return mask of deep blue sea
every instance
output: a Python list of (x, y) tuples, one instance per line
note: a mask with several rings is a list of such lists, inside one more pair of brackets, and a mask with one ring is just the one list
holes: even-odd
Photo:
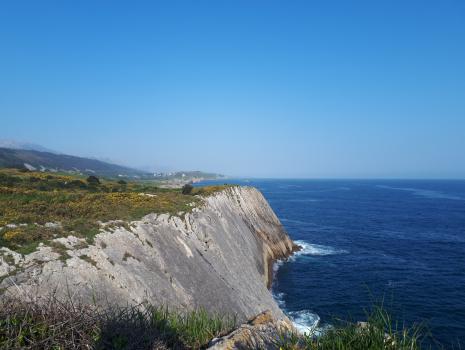
[(262, 191), (291, 237), (303, 247), (302, 251), (287, 261), (276, 265), (273, 293), (278, 302), (300, 329), (324, 329), (336, 318), (365, 319), (365, 310), (382, 299), (385, 305), (397, 319), (408, 324), (425, 321), (431, 333), (430, 344), (437, 341), (447, 348), (457, 347), (458, 341), (465, 348), (465, 181), (384, 180), (223, 180), (219, 181), (254, 186)]

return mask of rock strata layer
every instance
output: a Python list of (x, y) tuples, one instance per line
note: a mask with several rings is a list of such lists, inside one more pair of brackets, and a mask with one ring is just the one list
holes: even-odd
[(214, 339), (210, 343), (208, 349), (211, 350), (244, 350), (255, 349), (280, 350), (279, 342), (281, 334), (283, 336), (291, 330), (288, 323), (284, 321), (275, 321), (269, 311), (264, 311), (264, 312), (251, 319), (246, 323), (241, 325), (231, 333), (223, 337)]
[[(236, 315), (241, 322), (268, 309), (276, 320), (286, 319), (267, 289), (271, 281), (272, 260), (289, 257), (296, 247), (286, 233), (278, 219), (261, 193), (253, 187), (231, 187), (205, 198), (203, 205), (183, 215), (175, 216), (150, 214), (127, 225), (108, 225), (96, 236), (93, 245), (87, 245), (77, 237), (58, 238), (54, 241), (63, 247), (58, 253), (56, 248), (43, 245), (35, 252), (24, 257), (2, 248), (0, 252), (0, 274), (9, 274), (0, 285), (0, 290), (17, 295), (46, 295), (53, 293), (62, 298), (75, 297), (94, 302), (124, 305), (146, 303), (180, 309), (204, 308), (212, 312)], [(3, 259), (8, 254), (14, 258)]]

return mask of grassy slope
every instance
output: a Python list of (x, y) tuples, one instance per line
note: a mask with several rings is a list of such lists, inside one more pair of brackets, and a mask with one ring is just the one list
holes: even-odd
[[(27, 253), (34, 250), (39, 243), (53, 238), (70, 234), (90, 240), (97, 234), (100, 227), (98, 221), (122, 220), (126, 221), (138, 219), (149, 213), (165, 213), (176, 214), (180, 212), (188, 212), (195, 206), (200, 204), (201, 198), (192, 194), (207, 195), (224, 187), (219, 186), (196, 189), (189, 195), (183, 195), (180, 189), (161, 189), (147, 182), (141, 183), (135, 182), (119, 183), (115, 181), (100, 179), (100, 183), (92, 184), (86, 181), (83, 177), (36, 172), (23, 172), (13, 169), (0, 169), (0, 228), (0, 246), (4, 246), (22, 253)], [(59, 222), (61, 227), (48, 227), (44, 224), (52, 222)], [(17, 227), (6, 227), (12, 223)]]

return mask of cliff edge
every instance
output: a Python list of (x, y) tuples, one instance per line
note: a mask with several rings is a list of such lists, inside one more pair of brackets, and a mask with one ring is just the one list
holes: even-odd
[[(180, 309), (203, 308), (209, 311), (237, 315), (239, 322), (269, 309), (277, 320), (286, 318), (273, 299), (268, 287), (271, 281), (271, 261), (289, 256), (295, 250), (295, 246), (284, 230), (278, 219), (261, 193), (253, 187), (230, 187), (206, 197), (201, 205), (190, 212), (176, 216), (150, 214), (137, 221), (122, 225), (118, 223), (106, 223), (91, 245), (84, 244), (83, 240), (72, 236), (54, 239), (53, 246), (41, 245), (37, 251), (25, 256), (9, 251), (12, 261), (1, 260), (0, 273), (10, 274), (0, 283), (0, 291), (16, 295), (31, 296), (54, 294), (63, 298), (77, 296), (81, 299), (103, 304), (108, 303), (121, 305), (147, 303)], [(1, 248), (4, 254), (8, 248)]]

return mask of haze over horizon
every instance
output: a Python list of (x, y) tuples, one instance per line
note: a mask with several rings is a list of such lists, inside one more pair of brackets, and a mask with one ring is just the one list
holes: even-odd
[(465, 178), (465, 3), (458, 1), (353, 1), (311, 2), (307, 1), (161, 2), (140, 1), (136, 3), (111, 2), (5, 1), (0, 4), (0, 38), (2, 45), (0, 59), (0, 138), (30, 142), (67, 154), (105, 158), (129, 166), (217, 172), (231, 176), (311, 178)]

